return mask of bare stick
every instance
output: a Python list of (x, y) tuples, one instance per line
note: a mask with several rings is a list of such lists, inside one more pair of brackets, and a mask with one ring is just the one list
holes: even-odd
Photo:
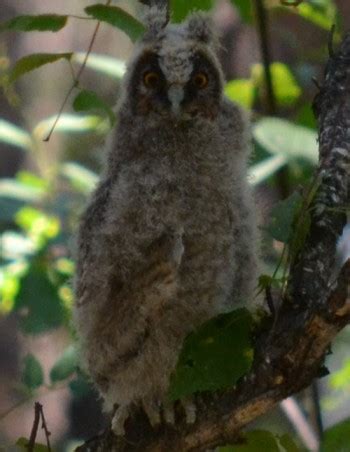
[(37, 435), (39, 424), (42, 406), (39, 402), (35, 402), (34, 409), (34, 420), (28, 445), (27, 446), (28, 452), (33, 452), (35, 447), (35, 443)]
[[(46, 137), (43, 141), (48, 143), (54, 130), (71, 95), (74, 89), (78, 87), (80, 78), (84, 70), (89, 56), (92, 50), (100, 25), (101, 21), (98, 21), (94, 31), (86, 54), (83, 62), (79, 70), (77, 75), (74, 80), (72, 85), (68, 91), (61, 106), (51, 129)], [(111, 3), (111, 0), (106, 0), (106, 7)]]

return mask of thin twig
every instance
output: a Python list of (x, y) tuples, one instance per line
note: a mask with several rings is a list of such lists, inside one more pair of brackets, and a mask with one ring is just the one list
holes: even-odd
[[(47, 136), (43, 141), (48, 143), (54, 130), (71, 95), (74, 89), (78, 87), (80, 78), (84, 70), (89, 56), (92, 50), (101, 22), (99, 20), (96, 25), (86, 54), (83, 62), (79, 70), (77, 75), (74, 80), (72, 85), (68, 91), (61, 106), (54, 122)], [(106, 7), (111, 3), (111, 0), (106, 0)]]
[(255, 0), (256, 18), (260, 39), (261, 54), (264, 70), (266, 87), (267, 95), (267, 100), (268, 114), (272, 115), (276, 115), (276, 103), (275, 94), (273, 88), (272, 76), (271, 71), (270, 65), (271, 61), (270, 42), (268, 32), (268, 17), (262, 0)]
[(322, 440), (324, 431), (322, 416), (322, 412), (320, 404), (320, 399), (319, 392), (318, 383), (315, 379), (311, 386), (313, 404), (314, 418), (314, 423), (317, 430), (317, 433), (320, 441)]
[(48, 429), (44, 414), (43, 407), (41, 404), (41, 409), (40, 409), (42, 424), (42, 429), (44, 430), (47, 444), (48, 451), (51, 452), (51, 448), (50, 441), (49, 436), (50, 438), (51, 433)]
[(35, 443), (38, 430), (41, 412), (42, 405), (38, 402), (35, 402), (34, 409), (35, 415), (30, 437), (27, 447), (28, 452), (33, 452), (35, 447)]

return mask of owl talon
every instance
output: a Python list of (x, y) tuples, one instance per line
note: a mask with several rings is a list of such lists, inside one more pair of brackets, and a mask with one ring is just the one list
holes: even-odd
[(192, 398), (185, 398), (187, 399), (182, 399), (180, 402), (185, 412), (186, 424), (191, 424), (195, 423), (196, 419), (196, 406)]
[(115, 435), (120, 436), (124, 436), (125, 434), (125, 429), (124, 425), (126, 421), (130, 414), (130, 407), (129, 405), (126, 405), (118, 407), (113, 416), (111, 424), (111, 428)]
[(170, 403), (164, 403), (163, 408), (163, 414), (165, 423), (170, 425), (174, 425), (175, 423), (175, 416), (174, 405), (173, 403), (169, 404)]
[(161, 423), (161, 405), (159, 401), (155, 400), (143, 399), (142, 404), (143, 408), (148, 418), (150, 423), (153, 428), (157, 426)]

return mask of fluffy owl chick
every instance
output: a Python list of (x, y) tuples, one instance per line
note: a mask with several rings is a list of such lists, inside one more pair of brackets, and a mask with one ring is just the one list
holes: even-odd
[(199, 14), (194, 14), (184, 24), (161, 26), (158, 21), (150, 22), (149, 30), (138, 44), (126, 74), (114, 142), (109, 151), (106, 168), (82, 218), (79, 232), (76, 285), (75, 323), (80, 337), (84, 366), (103, 397), (106, 410), (117, 409), (113, 424), (116, 432), (121, 434), (125, 420), (133, 407), (143, 407), (153, 422), (158, 422), (161, 404), (165, 399), (171, 374), (175, 367), (184, 338), (205, 321), (250, 299), (256, 283), (255, 223), (252, 203), (246, 179), (246, 167), (249, 147), (246, 118), (240, 109), (223, 97), (223, 77), (216, 55), (216, 37), (209, 20)]

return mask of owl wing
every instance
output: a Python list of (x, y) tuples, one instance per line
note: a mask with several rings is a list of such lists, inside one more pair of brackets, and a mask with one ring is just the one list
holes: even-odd
[(101, 226), (108, 207), (108, 203), (111, 191), (112, 182), (109, 178), (99, 184), (94, 193), (91, 201), (88, 207), (82, 217), (78, 234), (77, 253), (76, 259), (77, 263), (76, 279), (75, 280), (76, 302), (78, 307), (86, 302), (87, 288), (93, 283), (95, 274), (94, 267), (96, 263), (93, 259), (94, 252), (93, 247), (93, 241), (95, 241), (96, 232)]

